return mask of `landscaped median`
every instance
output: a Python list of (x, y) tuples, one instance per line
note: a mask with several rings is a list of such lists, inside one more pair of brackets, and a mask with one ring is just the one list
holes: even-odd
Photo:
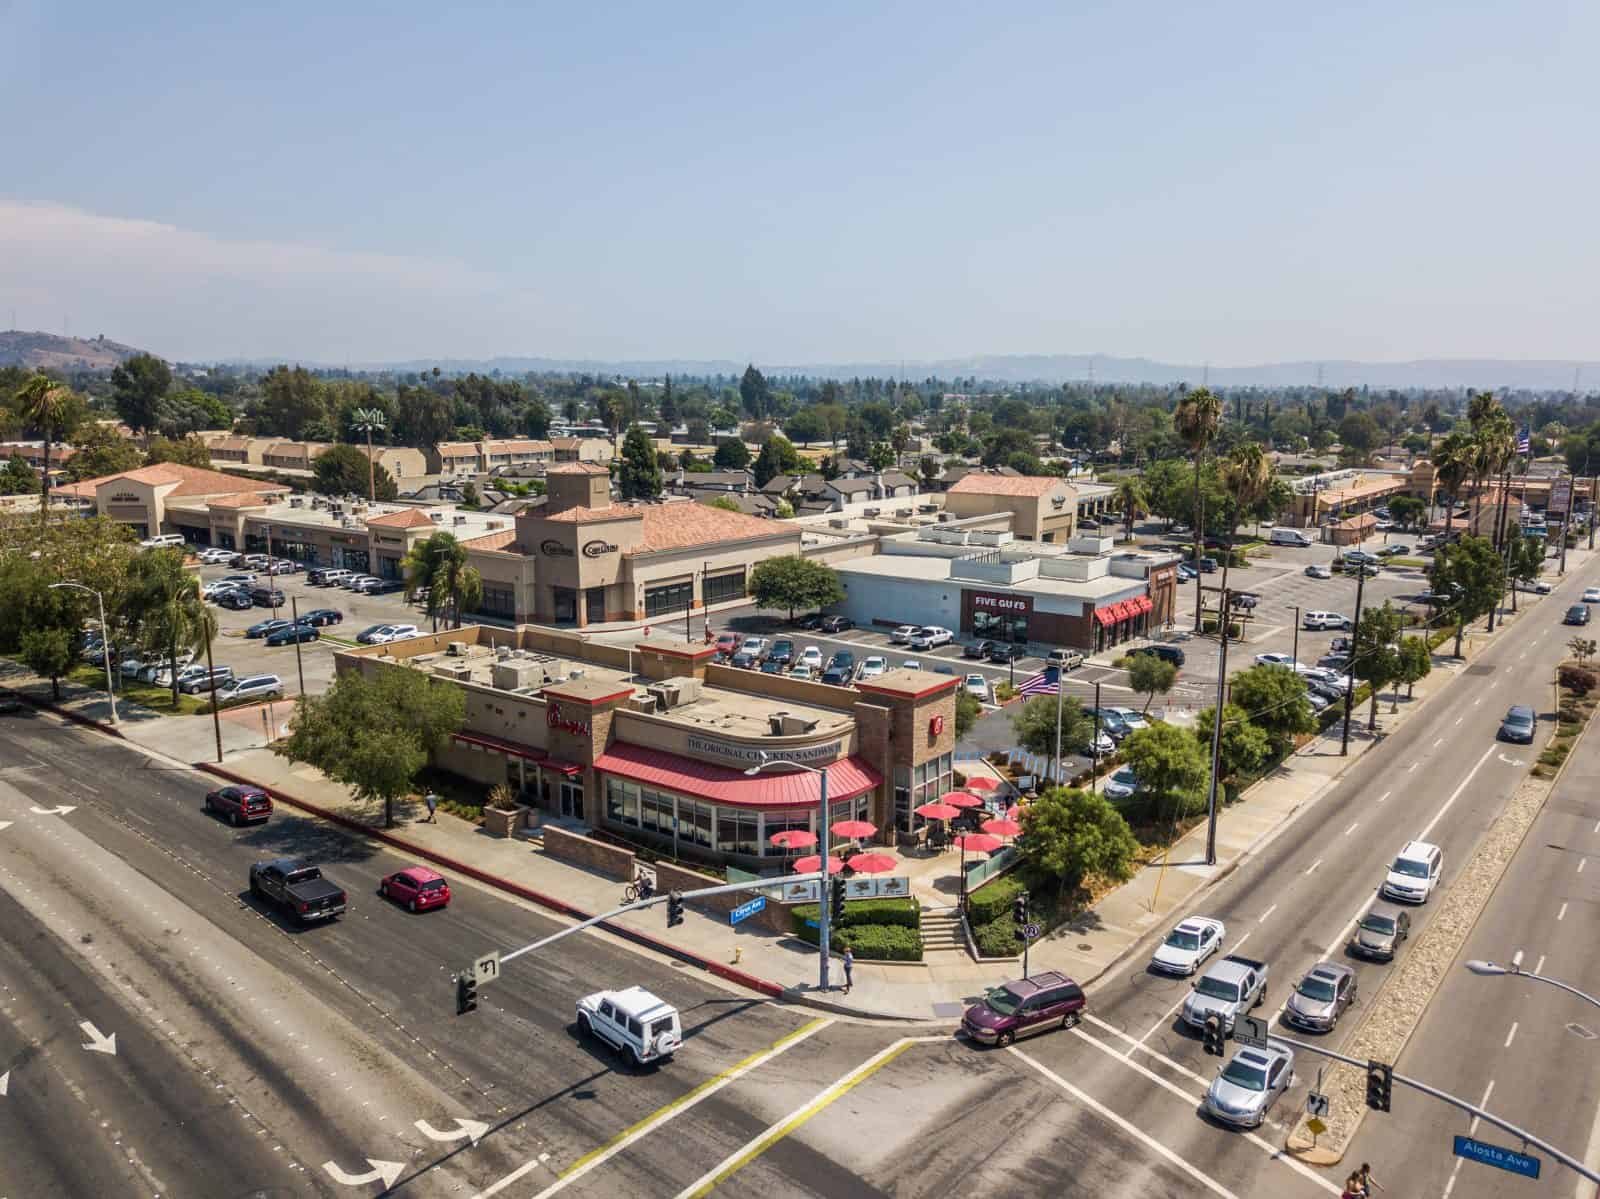
[[(1430, 1003), (1554, 787), (1560, 771), (1556, 769), (1550, 778), (1530, 777), (1522, 781), (1499, 816), (1493, 822), (1452, 885), (1432, 898), (1433, 917), (1366, 1005), (1366, 1014), (1340, 1052), (1358, 1059), (1396, 1063)], [(1286, 1149), (1316, 1165), (1339, 1163), (1367, 1114), (1365, 1069), (1336, 1062), (1324, 1074), (1323, 1091), (1329, 1098), (1329, 1114), (1321, 1119), (1326, 1131), (1313, 1137), (1303, 1116), (1287, 1137)], [(1593, 709), (1592, 703), (1584, 709), (1585, 720)]]

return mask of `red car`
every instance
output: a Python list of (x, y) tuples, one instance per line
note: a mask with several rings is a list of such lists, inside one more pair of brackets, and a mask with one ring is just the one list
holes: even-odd
[(730, 633), (724, 632), (717, 637), (715, 643), (715, 649), (717, 653), (726, 656), (730, 656), (738, 650), (743, 640), (743, 636), (738, 633)]
[(447, 881), (436, 871), (424, 866), (412, 866), (393, 873), (381, 881), (379, 891), (382, 896), (405, 905), (410, 912), (446, 907), (451, 899)]
[(230, 785), (208, 792), (205, 798), (205, 810), (226, 816), (235, 826), (252, 821), (266, 821), (272, 813), (271, 799), (266, 792), (257, 787)]

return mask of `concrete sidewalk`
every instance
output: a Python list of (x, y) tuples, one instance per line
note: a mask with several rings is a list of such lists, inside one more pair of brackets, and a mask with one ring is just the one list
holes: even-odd
[[(1299, 810), (1323, 796), (1342, 771), (1420, 709), (1422, 701), (1462, 672), (1487, 638), (1469, 633), (1462, 662), (1436, 656), (1434, 670), (1392, 716), (1380, 701), (1381, 733), (1368, 736), (1358, 709), (1348, 758), (1339, 755), (1339, 725), (1314, 739), (1217, 817), (1217, 865), (1204, 865), (1205, 827), (1201, 824), (1079, 918), (1037, 941), (1030, 952), (1030, 969), (1059, 969), (1088, 984), (1139, 951), (1146, 938), (1164, 928)], [(689, 908), (684, 924), (668, 934), (662, 909), (622, 916), (618, 926), (748, 985), (856, 1016), (949, 1021), (988, 986), (1020, 973), (1020, 965), (1005, 961), (975, 962), (963, 953), (939, 953), (920, 963), (856, 963), (852, 993), (818, 994), (817, 951), (802, 941), (727, 922)], [(420, 805), (400, 805), (398, 826), (382, 834), (396, 848), (447, 863), (459, 863), (518, 892), (548, 900), (557, 911), (597, 914), (622, 904), (622, 882), (546, 855), (537, 832), (508, 839), (494, 838), (471, 823), (441, 811), (435, 823), (423, 822)], [(278, 796), (366, 825), (382, 816), (352, 803), (346, 790), (311, 768), (290, 763), (264, 748), (269, 734), (293, 714), (291, 704), (263, 716), (261, 709), (248, 709), (224, 721), (222, 772), (266, 787)], [(161, 717), (126, 708), (120, 735), (153, 751), (209, 769), (218, 768), (211, 716)], [(85, 723), (100, 724), (106, 716), (104, 694), (67, 683), (61, 704), (51, 703), (49, 685), (15, 664), (0, 661), (0, 681), (36, 703), (53, 707)], [(907, 873), (917, 875), (913, 890), (925, 908), (948, 907), (954, 890), (942, 876), (958, 872), (956, 854), (926, 862), (907, 858)], [(833, 983), (844, 983), (835, 958)], [(1539, 605), (1523, 602), (1523, 615)]]

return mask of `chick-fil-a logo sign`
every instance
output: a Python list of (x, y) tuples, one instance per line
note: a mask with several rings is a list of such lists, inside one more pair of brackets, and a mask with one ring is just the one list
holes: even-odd
[(589, 722), (578, 720), (564, 715), (560, 704), (552, 701), (547, 706), (547, 727), (554, 729), (561, 729), (580, 736), (588, 736), (591, 732), (591, 726)]

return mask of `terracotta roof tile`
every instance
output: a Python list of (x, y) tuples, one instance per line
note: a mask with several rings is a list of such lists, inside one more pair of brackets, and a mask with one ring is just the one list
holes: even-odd
[(207, 502), (210, 508), (239, 509), (257, 507), (266, 507), (269, 503), (268, 499), (257, 494), (241, 492), (212, 498)]
[(1056, 476), (1004, 476), (969, 473), (948, 489), (950, 494), (1041, 497), (1047, 494), (1065, 481)]
[(369, 527), (397, 528), (402, 529), (424, 527), (431, 527), (434, 523), (430, 517), (420, 509), (412, 507), (383, 516), (369, 519), (365, 522)]
[(148, 485), (178, 484), (168, 495), (172, 498), (188, 496), (230, 495), (243, 492), (282, 493), (289, 489), (281, 484), (243, 478), (219, 472), (172, 463), (164, 463), (83, 481), (77, 484), (56, 489), (60, 493), (92, 497), (100, 485), (116, 479), (127, 479)]
[(631, 555), (756, 538), (769, 538), (789, 533), (798, 542), (798, 527), (694, 503), (674, 503), (662, 505), (646, 505), (641, 508), (644, 518), (644, 543), (627, 553)]
[(578, 462), (569, 462), (552, 466), (547, 470), (547, 475), (561, 474), (566, 475), (607, 475), (610, 471), (605, 467), (594, 463)]
[(465, 540), (461, 543), (471, 549), (485, 551), (504, 550), (511, 552), (523, 552), (515, 543), (516, 529), (509, 529), (490, 533)]

